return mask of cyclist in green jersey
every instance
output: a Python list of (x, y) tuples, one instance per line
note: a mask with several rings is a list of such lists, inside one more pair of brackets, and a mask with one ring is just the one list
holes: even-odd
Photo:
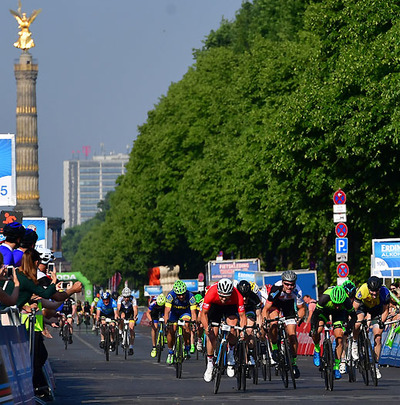
[[(311, 320), (311, 330), (310, 334), (314, 343), (314, 365), (320, 367), (320, 337), (325, 323), (328, 322), (330, 317), (332, 318), (333, 331), (336, 342), (336, 355), (334, 367), (335, 379), (340, 379), (341, 375), (339, 370), (343, 349), (344, 332), (346, 329), (346, 335), (350, 333), (353, 328), (357, 318), (356, 313), (353, 307), (351, 300), (348, 296), (345, 289), (341, 286), (327, 288), (321, 296), (317, 304)], [(347, 324), (345, 329), (346, 322)]]

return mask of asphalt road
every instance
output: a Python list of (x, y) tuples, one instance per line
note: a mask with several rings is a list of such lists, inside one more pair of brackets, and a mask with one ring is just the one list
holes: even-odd
[(111, 353), (109, 362), (106, 362), (104, 353), (98, 347), (99, 338), (91, 332), (75, 330), (74, 342), (65, 350), (57, 333), (53, 331), (53, 339), (46, 339), (45, 343), (49, 353), (49, 358), (56, 380), (56, 400), (51, 404), (130, 404), (134, 403), (149, 404), (178, 404), (185, 403), (198, 404), (202, 403), (217, 404), (237, 403), (249, 400), (258, 403), (269, 401), (277, 403), (282, 401), (297, 404), (314, 403), (318, 404), (389, 403), (399, 402), (399, 391), (400, 368), (381, 368), (382, 377), (377, 387), (365, 386), (359, 374), (356, 383), (349, 384), (347, 376), (336, 382), (332, 392), (326, 391), (322, 380), (310, 357), (300, 357), (298, 363), (301, 373), (295, 390), (290, 387), (285, 389), (280, 378), (273, 376), (271, 382), (260, 381), (258, 385), (253, 385), (251, 380), (247, 380), (247, 389), (245, 393), (236, 390), (236, 379), (223, 376), (218, 394), (213, 394), (213, 384), (203, 382), (204, 361), (192, 358), (184, 363), (182, 379), (178, 380), (175, 376), (175, 369), (165, 363), (166, 353), (163, 353), (163, 359), (160, 364), (150, 357), (151, 345), (149, 327), (138, 326), (135, 344), (135, 354), (125, 360), (122, 354)]

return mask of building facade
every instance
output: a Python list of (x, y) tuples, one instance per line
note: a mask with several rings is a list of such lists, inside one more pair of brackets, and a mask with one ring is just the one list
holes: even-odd
[(107, 193), (115, 189), (116, 179), (121, 175), (125, 173), (125, 166), (129, 159), (129, 155), (125, 154), (111, 154), (102, 156), (95, 156), (90, 160), (72, 160), (64, 161), (64, 210), (65, 228), (79, 225), (95, 216), (98, 211), (98, 203), (105, 198)]

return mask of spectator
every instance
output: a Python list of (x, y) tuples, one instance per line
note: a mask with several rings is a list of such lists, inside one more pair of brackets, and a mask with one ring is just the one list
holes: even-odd
[[(17, 273), (17, 277), (20, 284), (20, 289), (18, 298), (16, 304), (20, 310), (25, 304), (30, 302), (32, 295), (35, 294), (46, 299), (51, 298), (57, 301), (63, 301), (71, 295), (82, 290), (82, 284), (79, 282), (74, 283), (72, 287), (65, 292), (56, 292), (56, 286), (57, 280), (55, 270), (51, 275), (52, 279), (51, 283), (46, 289), (38, 284), (37, 275), (37, 270), (40, 259), (39, 253), (33, 249), (27, 249), (23, 255), (21, 265)], [(36, 391), (40, 387), (47, 386), (46, 380), (42, 372), (42, 368), (47, 359), (48, 354), (44, 344), (42, 333), (43, 327), (43, 316), (40, 311), (37, 316), (35, 330), (34, 366), (33, 367), (33, 384)], [(14, 286), (14, 282), (9, 281), (6, 290), (8, 294)], [(41, 311), (41, 304), (39, 300), (39, 303), (33, 303), (31, 307), (37, 307)]]
[(308, 311), (306, 323), (310, 323), (312, 315), (316, 307), (317, 302), (308, 295), (304, 295), (303, 298), (303, 299), (307, 306), (307, 313)]
[[(13, 277), (12, 277), (14, 284), (14, 288), (10, 296), (0, 287), (0, 305), (8, 306), (15, 305), (17, 301), (19, 293), (19, 288), (20, 284), (16, 274), (15, 268), (13, 268)], [(10, 279), (7, 275), (7, 267), (3, 263), (3, 256), (0, 252), (0, 280), (5, 281), (3, 287), (5, 288), (7, 284)]]
[(3, 227), (3, 233), (5, 240), (0, 246), (0, 252), (3, 256), (3, 260), (5, 265), (14, 265), (13, 250), (19, 246), (20, 242), (23, 237), (25, 233), (25, 229), (20, 223), (16, 222), (11, 223), (7, 224)]

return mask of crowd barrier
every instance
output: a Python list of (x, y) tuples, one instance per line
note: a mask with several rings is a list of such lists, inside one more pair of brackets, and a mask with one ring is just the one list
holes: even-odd
[(19, 323), (18, 310), (13, 308), (8, 308), (4, 311), (0, 311), (1, 315), (0, 334), (0, 404), (35, 404), (35, 400), (32, 382), (32, 374), (31, 361), (29, 349), (29, 340), (26, 328)]
[[(383, 332), (382, 339), (382, 349), (379, 363), (382, 365), (387, 365), (391, 366), (400, 367), (400, 332), (394, 333), (394, 330), (396, 330), (396, 326), (391, 326)], [(298, 351), (298, 355), (313, 355), (314, 351), (314, 345), (312, 340), (309, 335), (310, 329), (310, 324), (303, 324), (299, 327), (297, 327)], [(392, 341), (388, 343), (389, 332), (393, 329), (392, 334)], [(373, 335), (371, 330), (370, 335), (371, 340), (373, 343)]]

